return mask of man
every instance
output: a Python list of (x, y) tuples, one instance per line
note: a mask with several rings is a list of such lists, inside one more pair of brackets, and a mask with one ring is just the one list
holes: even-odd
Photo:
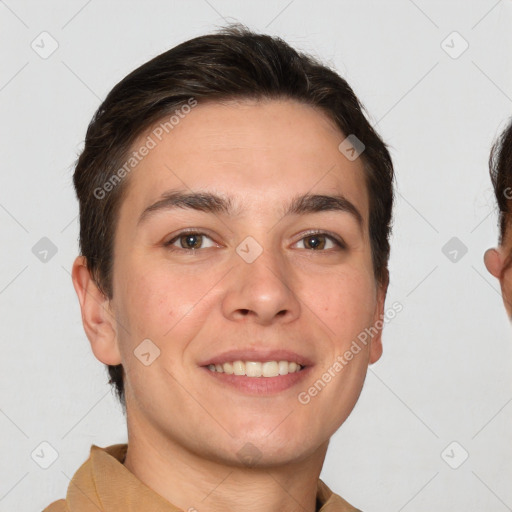
[(499, 246), (486, 251), (484, 261), (487, 269), (493, 276), (499, 279), (504, 303), (508, 316), (512, 321), (512, 275), (510, 271), (512, 264), (512, 238), (511, 227), (512, 195), (512, 121), (500, 136), (492, 148), (489, 163), (491, 177), (499, 210)]
[(91, 455), (71, 480), (66, 499), (53, 503), (47, 511), (145, 510), (160, 511), (356, 511), (319, 479), (329, 440), (353, 409), (363, 385), (368, 365), (378, 360), (382, 353), (381, 332), (388, 278), (389, 239), (393, 197), (393, 168), (389, 153), (364, 116), (361, 105), (347, 83), (334, 72), (288, 46), (284, 41), (237, 27), (187, 41), (138, 68), (114, 87), (92, 120), (73, 178), (80, 206), (80, 254), (71, 272), (81, 308), (83, 324), (95, 357), (107, 366), (127, 417), (128, 443), (102, 448), (92, 445)]

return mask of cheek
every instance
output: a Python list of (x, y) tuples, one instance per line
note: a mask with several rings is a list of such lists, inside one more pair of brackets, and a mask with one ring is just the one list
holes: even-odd
[[(173, 274), (153, 264), (150, 271), (137, 272), (134, 268), (127, 272), (127, 276), (119, 290), (116, 313), (123, 327), (119, 328), (118, 333), (123, 362), (131, 388), (138, 390), (136, 394), (140, 395), (153, 394), (161, 385), (162, 379), (166, 380), (170, 378), (165, 372), (164, 367), (173, 373), (182, 363), (183, 353), (189, 340), (195, 336), (194, 306), (204, 293), (198, 281), (190, 280), (179, 273)], [(149, 353), (151, 358), (156, 357), (147, 367), (136, 358), (143, 353)], [(147, 339), (151, 340), (154, 344), (148, 343)]]
[(125, 313), (136, 332), (142, 332), (146, 336), (152, 335), (156, 337), (161, 337), (166, 333), (181, 319), (187, 315), (203, 294), (203, 286), (200, 280), (190, 279), (186, 276), (153, 269), (139, 276), (135, 275), (126, 282), (127, 292)]
[(370, 325), (374, 317), (376, 304), (375, 293), (375, 284), (371, 276), (364, 273), (357, 273), (350, 270), (335, 274), (331, 273), (315, 280), (315, 285), (305, 289), (304, 295), (306, 304), (315, 306), (314, 310), (324, 323), (336, 334), (342, 333), (344, 339), (353, 337)]
[(502, 289), (503, 299), (505, 303), (508, 312), (512, 314), (512, 275), (511, 268), (506, 270), (506, 271), (502, 281)]
[(212, 289), (222, 276), (222, 272), (215, 272), (212, 268), (208, 271), (188, 268), (184, 265), (173, 265), (165, 261), (159, 262), (154, 259), (144, 264), (133, 264), (124, 270), (127, 277), (120, 286), (120, 291), (117, 312), (127, 331), (121, 330), (122, 346), (132, 350), (143, 340), (149, 337), (162, 349), (162, 355), (173, 353), (175, 358), (197, 334), (207, 317), (218, 302), (217, 292)]

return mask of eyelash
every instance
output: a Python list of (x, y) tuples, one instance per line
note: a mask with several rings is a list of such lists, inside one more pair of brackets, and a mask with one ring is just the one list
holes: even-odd
[[(186, 230), (181, 232), (170, 240), (163, 244), (169, 251), (183, 251), (191, 254), (201, 250), (202, 249), (194, 249), (177, 247), (173, 247), (173, 244), (181, 238), (187, 235), (196, 235), (205, 236), (213, 241), (206, 233), (194, 230)], [(346, 244), (340, 239), (328, 232), (322, 231), (310, 231), (303, 235), (303, 236), (299, 241), (318, 235), (323, 236), (330, 240), (341, 250), (346, 250), (347, 248)], [(313, 252), (327, 252), (333, 249), (325, 249), (316, 251), (313, 249), (303, 249)]]

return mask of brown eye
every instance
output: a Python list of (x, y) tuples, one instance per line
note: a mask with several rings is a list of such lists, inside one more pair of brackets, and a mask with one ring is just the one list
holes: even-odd
[(179, 237), (180, 243), (182, 248), (187, 249), (196, 249), (200, 248), (202, 240), (202, 235), (191, 234), (187, 234)]
[(305, 238), (305, 244), (307, 248), (311, 248), (315, 250), (318, 249), (324, 249), (326, 244), (326, 237), (323, 235), (314, 235)]
[(336, 248), (336, 247), (341, 249), (345, 248), (344, 244), (342, 243), (332, 236), (328, 235), (325, 233), (313, 233), (301, 239), (298, 243), (303, 243), (305, 249), (316, 251), (323, 251), (329, 249)]
[[(176, 250), (193, 251), (209, 247), (213, 247), (215, 245), (210, 237), (202, 233), (194, 232), (189, 232), (185, 233), (182, 233), (178, 235), (164, 244), (168, 248), (172, 250)], [(210, 240), (209, 245), (205, 245), (206, 241)]]

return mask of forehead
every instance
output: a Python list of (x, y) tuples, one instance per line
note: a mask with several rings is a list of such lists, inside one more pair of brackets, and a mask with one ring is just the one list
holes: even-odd
[(180, 189), (190, 192), (209, 191), (240, 199), (235, 205), (237, 212), (254, 209), (261, 211), (282, 210), (282, 204), (292, 196), (308, 193), (317, 194), (341, 194), (358, 206), (366, 225), (368, 205), (362, 158), (350, 161), (339, 151), (338, 146), (346, 137), (324, 113), (317, 109), (291, 100), (244, 101), (218, 103), (208, 102), (196, 106), (172, 124), (165, 125), (166, 118), (153, 126), (136, 141), (131, 150), (136, 150), (151, 139), (153, 147), (139, 162), (129, 177), (128, 188), (120, 215), (136, 215), (167, 190)]

